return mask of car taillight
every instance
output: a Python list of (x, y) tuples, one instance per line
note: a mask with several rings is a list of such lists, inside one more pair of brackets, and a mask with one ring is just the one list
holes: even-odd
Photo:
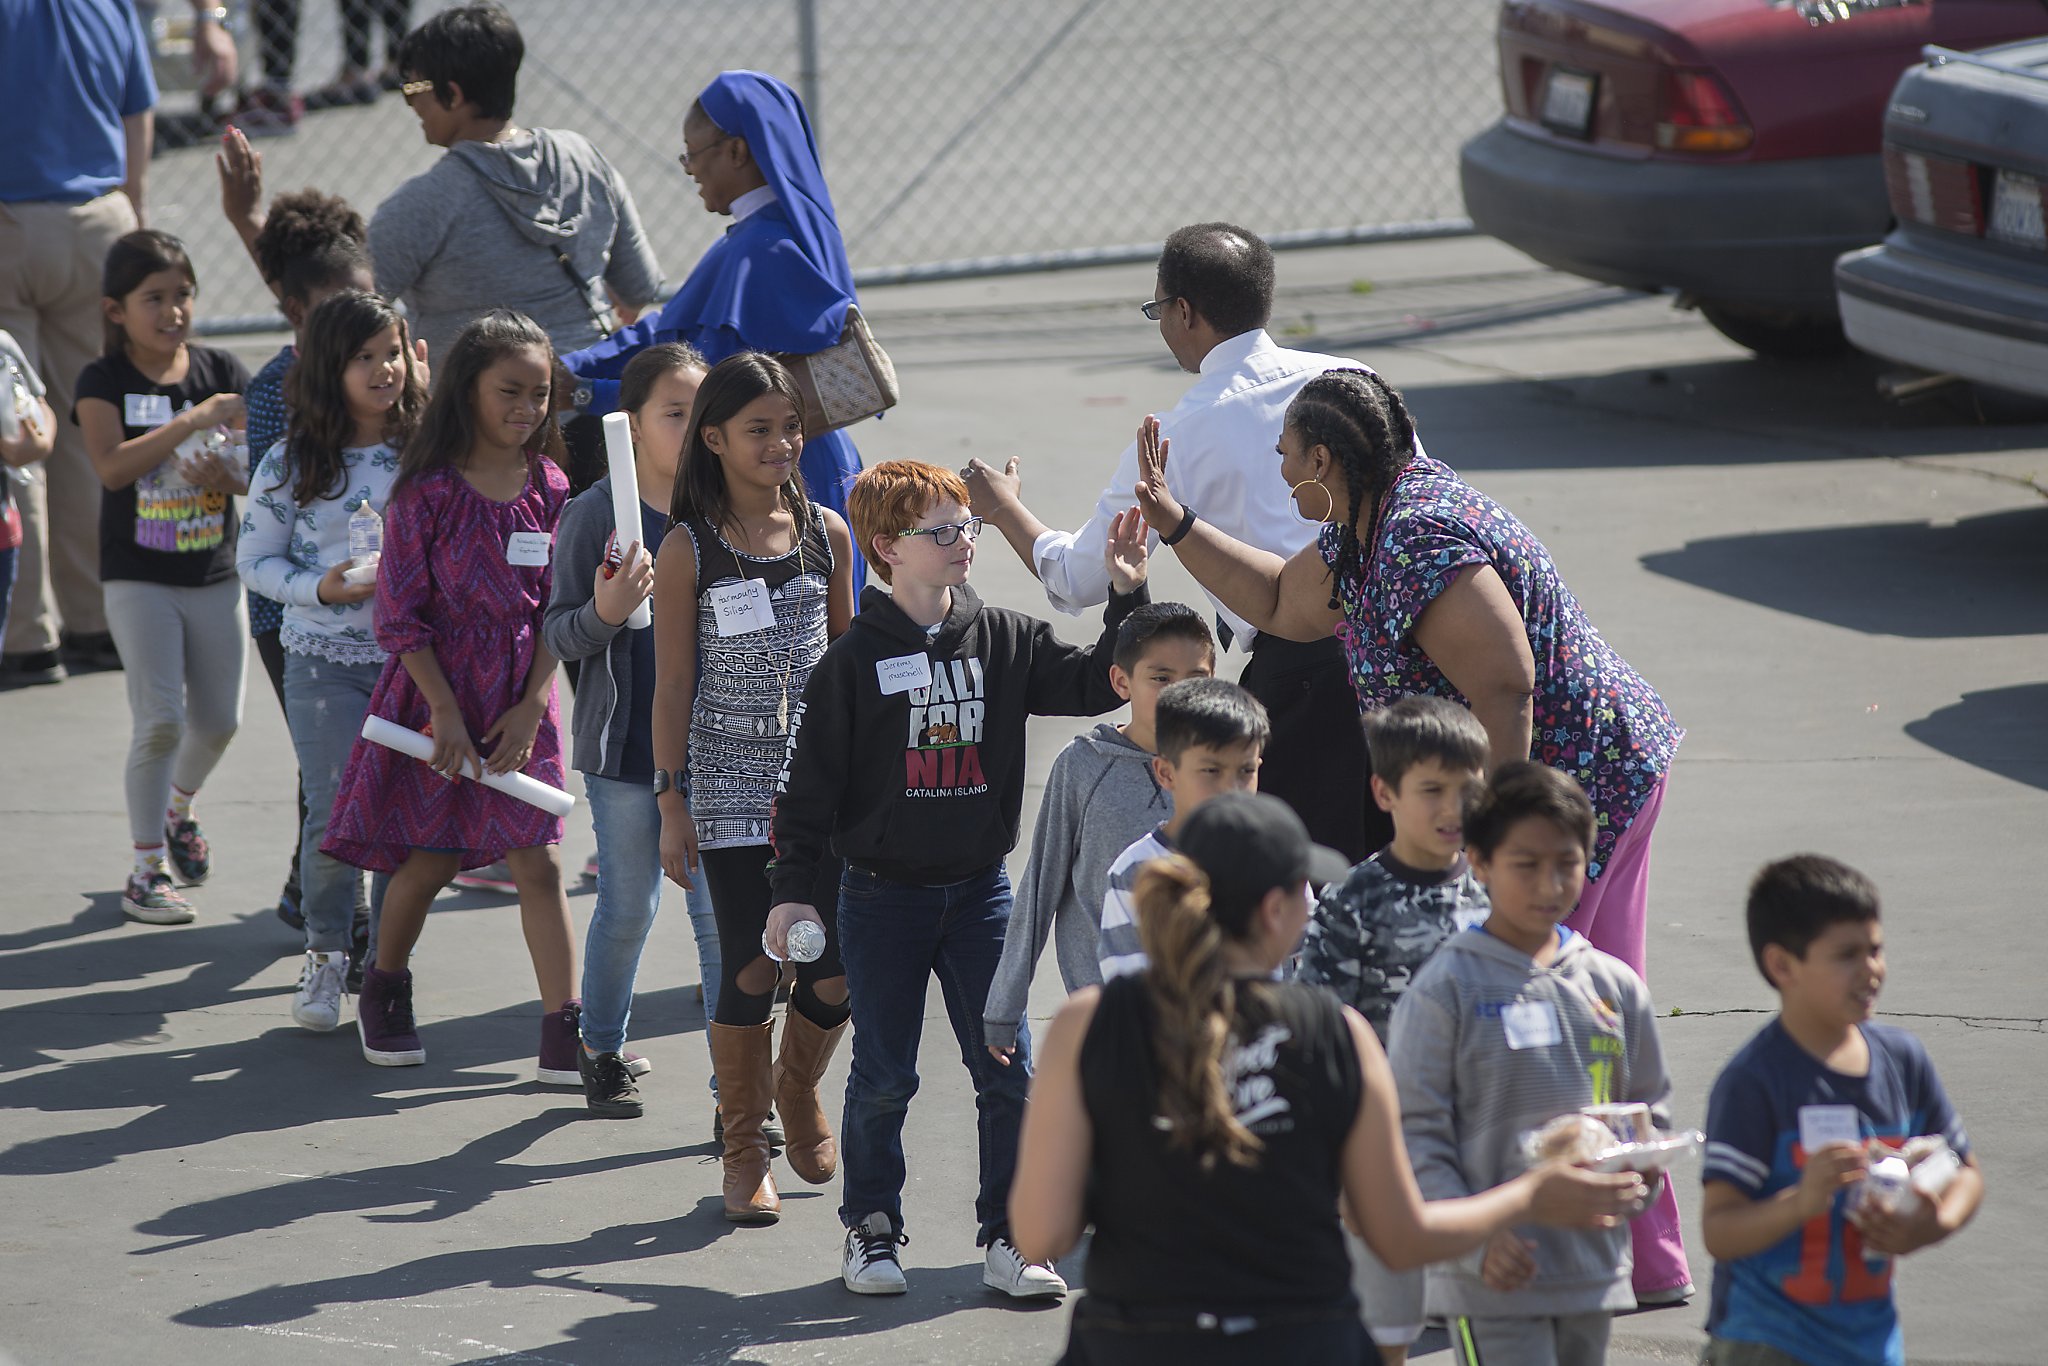
[(1711, 72), (1671, 68), (1666, 70), (1660, 83), (1658, 120), (1656, 127), (1657, 146), (1663, 150), (1693, 153), (1727, 153), (1745, 150), (1754, 142), (1754, 132), (1729, 89)]
[(1971, 163), (1887, 145), (1883, 152), (1889, 202), (1896, 218), (1966, 235), (1983, 236), (1985, 225), (1978, 167)]

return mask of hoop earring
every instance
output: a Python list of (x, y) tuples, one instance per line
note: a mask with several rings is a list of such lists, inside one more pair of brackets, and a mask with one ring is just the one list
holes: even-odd
[[(1317, 477), (1299, 482), (1290, 488), (1290, 505), (1297, 522), (1302, 525), (1327, 525), (1334, 514), (1334, 495)], [(1326, 511), (1321, 519), (1310, 519), (1302, 515), (1298, 503), (1294, 498), (1300, 488), (1312, 484), (1324, 492), (1326, 499)]]

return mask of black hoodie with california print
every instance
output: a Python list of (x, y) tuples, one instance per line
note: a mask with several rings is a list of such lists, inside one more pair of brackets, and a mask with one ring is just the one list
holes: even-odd
[(1059, 641), (1048, 623), (1011, 610), (985, 606), (969, 586), (954, 587), (951, 611), (934, 634), (909, 619), (886, 592), (869, 586), (848, 632), (832, 643), (814, 669), (789, 728), (789, 753), (773, 811), (772, 900), (804, 902), (828, 843), (832, 854), (888, 880), (931, 887), (961, 881), (1002, 861), (1017, 843), (1026, 767), (1025, 725), (1030, 715), (1092, 716), (1123, 705), (1108, 679), (1117, 631), (1127, 614), (1150, 599), (1143, 584), (1132, 595), (1111, 594), (1102, 635), (1090, 650)]

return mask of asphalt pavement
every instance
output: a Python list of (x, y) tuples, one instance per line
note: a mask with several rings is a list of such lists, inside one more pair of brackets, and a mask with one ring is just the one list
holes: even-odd
[[(578, 1095), (531, 1082), (540, 1013), (512, 906), (450, 892), (431, 915), (416, 961), (426, 1066), (372, 1069), (349, 1032), (314, 1037), (289, 1022), (299, 944), (270, 914), (292, 836), (291, 757), (278, 707), (252, 659), (243, 728), (199, 802), (218, 867), (188, 928), (134, 926), (118, 908), (126, 860), (120, 776), (129, 727), (118, 673), (0, 696), (0, 1351), (32, 1366), (94, 1362), (1049, 1363), (1059, 1354), (1067, 1311), (1002, 1304), (981, 1289), (972, 1217), (972, 1099), (936, 995), (928, 1002), (924, 1086), (909, 1117), (907, 1297), (860, 1300), (839, 1289), (836, 1190), (787, 1181), (780, 1225), (738, 1230), (722, 1220), (692, 943), (679, 896), (670, 897), (644, 960), (632, 1042), (654, 1061), (644, 1120), (586, 1121)], [(1656, 838), (1649, 972), (1684, 1123), (1699, 1124), (1713, 1075), (1773, 1005), (1742, 941), (1745, 880), (1766, 858), (1814, 848), (1864, 867), (1885, 891), (1891, 968), (1882, 1014), (1923, 1036), (1980, 1149), (1991, 1194), (1972, 1228), (1903, 1265), (1898, 1289), (1913, 1361), (2023, 1364), (2044, 1360), (2035, 1233), (2047, 1223), (2048, 1018), (2037, 862), (2048, 820), (2048, 426), (1987, 424), (1959, 398), (1899, 410), (1879, 403), (1870, 362), (1757, 362), (1671, 307), (1541, 271), (1500, 246), (1478, 240), (1283, 255), (1279, 333), (1370, 361), (1403, 388), (1430, 448), (1529, 522), (1604, 635), (1660, 690), (1687, 731)], [(1138, 268), (877, 290), (864, 302), (902, 371), (904, 406), (854, 433), (867, 459), (1023, 456), (1027, 495), (1049, 523), (1078, 523), (1143, 413), (1169, 406), (1185, 386), (1136, 310), (1152, 279)], [(1689, 1362), (1697, 1351), (1710, 1268), (1696, 1239), (1696, 1182), (1681, 1180), (1701, 1300), (1616, 1323), (1615, 1363)], [(973, 578), (991, 602), (1045, 612), (1042, 595), (1002, 542), (988, 538)], [(1047, 719), (1031, 732), (1034, 783), (1076, 726)], [(564, 863), (579, 869), (593, 842), (582, 811), (571, 817)], [(1057, 971), (1043, 963), (1033, 1017), (1057, 1006)], [(1165, 556), (1154, 593), (1193, 596)], [(1091, 621), (1058, 618), (1067, 638), (1088, 639)], [(586, 883), (571, 889), (579, 925), (592, 904)], [(1418, 1360), (1449, 1362), (1439, 1334)]]

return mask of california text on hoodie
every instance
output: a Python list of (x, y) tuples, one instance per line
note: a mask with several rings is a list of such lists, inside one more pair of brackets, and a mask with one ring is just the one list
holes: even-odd
[[(1424, 1199), (1455, 1198), (1489, 1189), (1525, 1171), (1520, 1136), (1569, 1111), (1597, 1103), (1648, 1103), (1660, 1128), (1667, 1128), (1669, 1087), (1647, 987), (1629, 967), (1565, 929), (1555, 958), (1547, 968), (1477, 925), (1450, 937), (1420, 970), (1394, 1010), (1387, 1054), (1398, 1085), (1408, 1154)], [(1630, 1236), (1626, 1225), (1602, 1232), (1519, 1226), (1513, 1232), (1535, 1244), (1536, 1277), (1521, 1289), (1501, 1294), (1486, 1287), (1478, 1274), (1482, 1252), (1428, 1268), (1428, 1300), (1433, 1313), (1480, 1318), (1536, 1318), (1632, 1308)]]
[(769, 870), (774, 902), (805, 902), (824, 851), (891, 881), (931, 887), (957, 883), (1004, 860), (1017, 841), (1026, 768), (1025, 725), (1030, 715), (1096, 715), (1123, 704), (1108, 681), (1117, 628), (1131, 610), (1149, 600), (1146, 589), (1110, 598), (1102, 635), (1091, 650), (1061, 642), (1047, 623), (1014, 611), (985, 606), (969, 586), (952, 588), (952, 610), (932, 636), (905, 615), (887, 592), (868, 587), (850, 629), (830, 645), (812, 672), (801, 706), (790, 718), (790, 761), (773, 810), (774, 862)]
[[(368, 243), (380, 292), (403, 299), (411, 317), (411, 336), (428, 341), (430, 361), (441, 361), (461, 328), (491, 307), (511, 308), (529, 316), (547, 332), (559, 354), (587, 346), (601, 336), (592, 311), (605, 305), (605, 286), (633, 306), (649, 304), (660, 292), (663, 277), (627, 186), (612, 165), (580, 133), (536, 128), (495, 143), (459, 141), (426, 171), (404, 182), (379, 205), (370, 223)], [(565, 253), (583, 288), (575, 289), (556, 257)]]
[(1151, 752), (1132, 743), (1115, 725), (1106, 722), (1073, 739), (1053, 762), (1035, 824), (1030, 859), (1019, 884), (1000, 961), (984, 1013), (984, 1035), (990, 1046), (1012, 1047), (1037, 963), (1049, 935), (1054, 938), (1062, 982), (1068, 992), (1102, 982), (1098, 960), (1099, 923), (1110, 866), (1133, 841), (1172, 816), (1172, 799), (1154, 777)]

